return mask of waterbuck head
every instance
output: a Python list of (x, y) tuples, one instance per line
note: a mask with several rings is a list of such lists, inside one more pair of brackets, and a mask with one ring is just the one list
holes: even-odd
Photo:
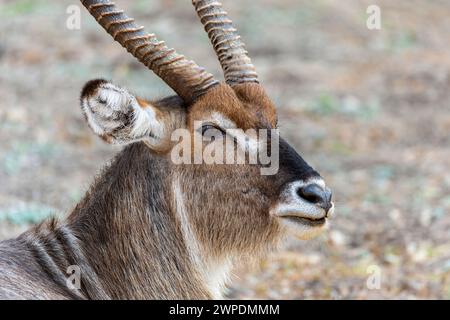
[(170, 196), (176, 217), (185, 233), (194, 238), (210, 255), (219, 256), (257, 252), (271, 247), (291, 231), (301, 238), (308, 238), (318, 234), (326, 228), (328, 218), (333, 212), (331, 193), (318, 173), (285, 141), (278, 136), (276, 109), (259, 82), (256, 71), (231, 21), (219, 2), (212, 0), (193, 0), (194, 6), (219, 58), (225, 77), (225, 83), (219, 83), (206, 71), (165, 45), (152, 34), (147, 34), (120, 10), (107, 0), (94, 1), (86, 0), (83, 3), (100, 24), (123, 46), (171, 87), (178, 96), (151, 102), (135, 97), (127, 91), (104, 80), (92, 80), (84, 87), (81, 99), (83, 111), (90, 126), (97, 135), (111, 144), (146, 143), (146, 152), (165, 160), (169, 169), (161, 173), (169, 177), (170, 185), (162, 186)]

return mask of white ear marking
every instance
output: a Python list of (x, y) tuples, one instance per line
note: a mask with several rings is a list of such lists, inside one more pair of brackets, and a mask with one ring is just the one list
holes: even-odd
[(154, 106), (147, 104), (142, 108), (136, 97), (132, 95), (126, 90), (103, 80), (97, 80), (88, 83), (83, 91), (81, 101), (82, 109), (92, 130), (98, 135), (109, 142), (114, 144), (121, 143), (127, 143), (146, 138), (153, 140), (157, 140), (164, 135), (164, 124), (157, 117), (156, 111)]
[(96, 134), (101, 136), (104, 135), (104, 132), (102, 128), (98, 125), (97, 124), (91, 111), (90, 110), (89, 104), (88, 100), (83, 99), (82, 104), (82, 108), (85, 115), (88, 123), (91, 128)]
[(123, 107), (129, 105), (132, 97), (125, 89), (119, 88), (115, 86), (110, 83), (106, 83), (101, 86), (98, 93), (98, 99), (105, 102), (103, 104), (108, 106), (112, 111), (119, 111), (123, 110)]

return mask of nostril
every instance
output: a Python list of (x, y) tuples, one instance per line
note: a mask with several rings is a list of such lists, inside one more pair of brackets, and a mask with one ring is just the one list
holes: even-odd
[(327, 211), (331, 206), (331, 193), (329, 190), (325, 190), (316, 184), (309, 184), (298, 189), (297, 192), (298, 196), (307, 201), (313, 204), (317, 205), (321, 207)]
[(310, 192), (310, 190), (303, 189), (299, 189), (298, 192), (297, 192), (300, 197), (308, 201), (309, 202), (314, 203), (314, 204), (319, 202), (321, 201), (321, 197), (318, 194)]

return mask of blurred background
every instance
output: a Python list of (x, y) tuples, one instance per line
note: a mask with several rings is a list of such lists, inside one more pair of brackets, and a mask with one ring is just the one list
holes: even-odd
[[(227, 298), (307, 299), (424, 298), (450, 299), (450, 2), (446, 0), (376, 0), (318, 1), (296, 0), (222, 0), (246, 43), (263, 84), (279, 108), (281, 134), (294, 145), (309, 163), (320, 171), (334, 192), (337, 216), (327, 234), (308, 242), (292, 239), (284, 249), (256, 265), (237, 267)], [(70, 30), (66, 27), (67, 7), (79, 1), (0, 0), (0, 240), (14, 236), (53, 213), (64, 217), (82, 196), (98, 171), (120, 149), (106, 145), (91, 133), (82, 116), (78, 101), (80, 89), (87, 80), (100, 77), (111, 79), (141, 96), (153, 99), (170, 94), (170, 89), (110, 38), (81, 6), (81, 30)], [(219, 65), (189, 0), (116, 0), (117, 4), (167, 43), (221, 78)], [(381, 8), (381, 30), (368, 30), (366, 8), (374, 3)], [(368, 285), (374, 275), (382, 277), (379, 288)]]

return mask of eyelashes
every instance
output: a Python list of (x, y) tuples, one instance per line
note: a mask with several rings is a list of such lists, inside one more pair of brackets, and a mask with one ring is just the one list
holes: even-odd
[(210, 123), (202, 125), (201, 129), (201, 133), (203, 137), (208, 137), (217, 136), (218, 131), (222, 136), (225, 136), (226, 134), (225, 130), (214, 124)]

